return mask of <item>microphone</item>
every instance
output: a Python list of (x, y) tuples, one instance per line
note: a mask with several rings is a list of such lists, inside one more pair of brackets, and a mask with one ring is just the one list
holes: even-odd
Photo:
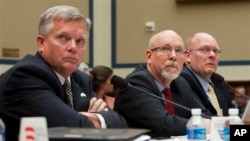
[[(126, 80), (118, 76), (114, 75), (111, 79), (111, 82), (112, 84), (118, 86), (116, 87), (124, 88), (128, 88), (130, 87), (138, 90), (145, 93), (158, 99), (162, 100), (166, 102), (168, 102), (178, 107), (187, 111), (191, 113), (191, 109), (185, 106), (179, 104), (175, 102), (165, 99), (162, 97), (160, 97), (154, 94), (144, 90), (138, 87), (136, 87), (132, 85)], [(202, 113), (201, 115), (208, 118), (211, 118), (211, 116), (207, 115)]]
[(246, 95), (239, 92), (225, 81), (224, 79), (225, 78), (220, 75), (216, 73), (213, 73), (213, 75), (211, 77), (212, 80), (222, 83), (225, 83), (228, 88), (229, 88), (238, 94), (248, 99), (250, 99), (250, 97)]
[(113, 85), (118, 87), (121, 88), (127, 88), (130, 86), (128, 85), (132, 85), (128, 83), (128, 81), (116, 75), (112, 75), (114, 76), (111, 78), (111, 84), (113, 84)]

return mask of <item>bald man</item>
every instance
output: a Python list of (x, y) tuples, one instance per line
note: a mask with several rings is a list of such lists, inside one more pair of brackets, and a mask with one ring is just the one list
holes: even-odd
[(202, 108), (197, 98), (191, 95), (192, 91), (189, 87), (185, 87), (189, 84), (182, 78), (178, 77), (182, 69), (184, 61), (184, 45), (183, 40), (178, 33), (172, 30), (166, 30), (153, 35), (149, 41), (149, 45), (145, 52), (146, 64), (144, 65), (140, 65), (125, 78), (132, 85), (142, 90), (139, 90), (131, 87), (121, 88), (120, 91), (116, 97), (115, 106), (115, 110), (124, 117), (131, 128), (146, 128), (152, 130), (152, 137), (166, 137), (182, 135), (186, 135), (186, 124), (191, 115), (190, 111), (174, 105), (166, 106), (170, 104), (164, 100), (162, 100), (168, 96), (164, 96), (165, 90), (169, 90), (169, 96), (172, 97), (172, 101), (185, 106), (189, 108), (189, 109), (197, 107)]
[[(215, 77), (212, 77), (216, 72), (219, 62), (221, 51), (220, 47), (219, 47), (218, 43), (214, 37), (208, 33), (200, 32), (201, 33), (196, 33), (187, 39), (185, 55), (185, 64), (182, 71), (181, 76), (185, 78), (188, 81), (191, 88), (194, 92), (193, 94), (199, 97), (202, 102), (207, 109), (214, 116), (228, 116), (228, 108), (235, 108), (231, 101), (229, 92), (226, 85), (225, 85), (224, 81), (219, 81), (215, 80)], [(218, 75), (220, 74), (215, 74)]]

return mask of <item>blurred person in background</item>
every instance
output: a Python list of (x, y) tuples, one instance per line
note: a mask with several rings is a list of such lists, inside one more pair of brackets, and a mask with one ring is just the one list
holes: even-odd
[(238, 86), (234, 88), (236, 89), (234, 90), (238, 91), (234, 93), (235, 106), (239, 109), (239, 115), (241, 118), (244, 112), (249, 99), (245, 96), (247, 96), (247, 90), (245, 86)]
[(84, 72), (89, 75), (90, 75), (90, 69), (88, 65), (86, 63), (82, 62), (79, 67), (78, 69), (83, 72)]
[(90, 72), (91, 78), (92, 76), (93, 84), (93, 90), (98, 98), (102, 98), (107, 104), (109, 108), (113, 109), (115, 98), (115, 96), (117, 92), (117, 86), (115, 90), (113, 84), (111, 84), (111, 80), (113, 76), (113, 70), (109, 67), (102, 65), (98, 65), (100, 66), (95, 66)]

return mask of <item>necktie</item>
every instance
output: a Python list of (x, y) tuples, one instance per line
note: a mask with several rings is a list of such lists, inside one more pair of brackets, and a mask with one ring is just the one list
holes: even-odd
[(66, 79), (63, 85), (63, 87), (64, 87), (67, 98), (67, 102), (69, 105), (69, 106), (73, 108), (73, 98), (71, 89), (71, 85), (69, 81)]
[[(172, 103), (168, 102), (165, 103), (165, 108), (168, 112), (170, 115), (174, 115), (174, 107)], [(165, 88), (163, 91), (165, 99), (169, 101), (172, 101), (172, 98), (171, 93), (169, 88)]]
[(215, 109), (216, 109), (217, 113), (218, 116), (222, 116), (222, 115), (219, 104), (217, 98), (217, 97), (212, 86), (209, 84), (208, 87), (208, 94), (209, 92), (211, 102)]

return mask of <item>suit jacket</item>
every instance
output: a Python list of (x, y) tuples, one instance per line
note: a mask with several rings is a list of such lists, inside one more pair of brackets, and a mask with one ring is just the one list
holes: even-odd
[[(51, 68), (42, 58), (38, 52), (35, 56), (28, 55), (21, 60), (3, 75), (0, 80), (0, 85), (1, 89), (0, 94), (3, 98), (1, 104), (2, 110), (0, 113), (6, 125), (6, 140), (17, 141), (20, 121), (20, 117), (41, 116), (46, 117), (48, 127), (55, 127), (59, 126), (72, 127), (85, 127), (94, 128), (93, 123), (85, 116), (79, 114), (78, 112), (88, 110), (90, 99), (94, 96), (92, 93), (92, 83), (90, 77), (84, 73), (78, 70), (71, 75), (71, 83), (73, 96), (74, 110), (66, 104), (66, 96), (63, 87), (55, 73)], [(114, 111), (110, 110), (109, 112), (99, 112), (104, 118), (108, 128), (119, 128), (128, 127), (124, 119)]]
[[(203, 88), (201, 84), (193, 72), (189, 69), (188, 69), (186, 65), (184, 65), (181, 75), (184, 78), (188, 81), (190, 86), (193, 90), (194, 92), (193, 94), (199, 97), (202, 102), (207, 109), (211, 112), (213, 116), (216, 116), (217, 114), (216, 110), (210, 102), (206, 93)], [(231, 99), (230, 98), (230, 94), (228, 90), (226, 85), (225, 85), (224, 81), (216, 81), (217, 80), (212, 77), (211, 80), (214, 85), (214, 90), (216, 94), (220, 107), (221, 108), (223, 112), (223, 116), (228, 116), (228, 110), (229, 108), (233, 108), (235, 107), (232, 103)], [(217, 73), (216, 75), (218, 75)]]
[[(130, 74), (125, 79), (133, 86), (143, 90), (134, 89), (136, 88), (130, 87), (120, 88), (120, 92), (118, 93), (116, 97), (114, 109), (124, 117), (128, 123), (129, 127), (136, 128), (142, 128), (151, 129), (153, 137), (158, 137), (184, 135), (186, 134), (186, 124), (191, 115), (190, 108), (201, 108), (202, 104), (199, 103), (196, 98), (191, 95), (192, 92), (191, 89), (186, 88), (186, 83), (184, 79), (180, 77), (173, 81), (171, 85), (171, 89), (173, 101), (181, 105), (185, 106), (188, 110), (179, 107), (175, 105), (174, 107), (176, 115), (170, 117), (164, 107), (164, 102), (163, 98), (162, 93), (157, 86), (153, 77), (147, 69), (145, 65), (140, 65)], [(142, 91), (150, 93), (148, 94)], [(160, 98), (156, 98), (156, 96)]]

